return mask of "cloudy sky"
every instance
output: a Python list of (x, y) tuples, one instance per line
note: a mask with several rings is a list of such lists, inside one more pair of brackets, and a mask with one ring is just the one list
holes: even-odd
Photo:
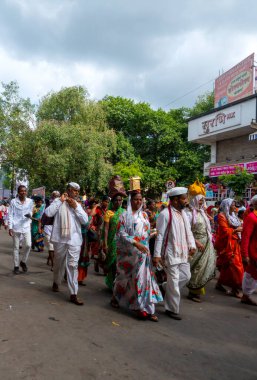
[(213, 80), (222, 70), (226, 70), (257, 50), (257, 0), (59, 0), (0, 0), (0, 80), (5, 83), (16, 79), (20, 86), (22, 96), (29, 97), (35, 102), (48, 92), (65, 86), (78, 85), (86, 86), (92, 98), (100, 99), (106, 95), (122, 96), (148, 102), (154, 107), (173, 108), (192, 105), (197, 96), (213, 88)]

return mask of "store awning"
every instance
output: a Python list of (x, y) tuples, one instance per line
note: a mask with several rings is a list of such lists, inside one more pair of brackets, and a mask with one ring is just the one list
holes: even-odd
[(252, 141), (257, 140), (257, 132), (255, 132), (249, 135), (249, 141)]

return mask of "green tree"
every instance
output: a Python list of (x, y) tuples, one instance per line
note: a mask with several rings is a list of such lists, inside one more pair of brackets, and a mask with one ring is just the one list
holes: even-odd
[(5, 170), (6, 178), (10, 178), (10, 184), (12, 193), (15, 185), (15, 174), (18, 168), (18, 163), (20, 155), (20, 141), (23, 135), (34, 125), (35, 119), (34, 113), (35, 111), (35, 107), (28, 98), (24, 99), (19, 94), (19, 87), (16, 81), (11, 81), (9, 84), (1, 83), (2, 90), (0, 93), (0, 158), (3, 170)]
[(75, 86), (63, 88), (57, 92), (50, 92), (40, 100), (39, 107), (37, 113), (37, 117), (38, 121), (47, 120), (53, 120), (61, 122), (74, 122), (81, 121), (83, 118), (88, 99), (88, 92), (86, 88), (81, 86)]
[(119, 97), (109, 97), (104, 98), (102, 102), (104, 108), (106, 112), (108, 125), (116, 131), (121, 132), (129, 141), (134, 148), (137, 155), (141, 157), (149, 166), (154, 166), (157, 161), (164, 162), (170, 165), (174, 160), (178, 148), (181, 144), (180, 126), (172, 115), (161, 109), (153, 110), (148, 103), (136, 103), (132, 100)]
[(189, 110), (188, 111), (190, 117), (194, 117), (199, 115), (200, 114), (210, 111), (214, 108), (214, 91), (210, 92), (206, 92), (205, 94), (199, 96), (196, 101), (194, 106)]
[(24, 154), (21, 155), (21, 160), (20, 164), (28, 173), (31, 187), (37, 187), (43, 185), (47, 187), (48, 191), (59, 189), (63, 190), (68, 181), (74, 181), (79, 183), (82, 187), (94, 192), (99, 191), (104, 191), (113, 170), (110, 160), (116, 145), (116, 138), (114, 132), (107, 129), (99, 131), (82, 124), (80, 125), (72, 125), (68, 123), (61, 124), (52, 122), (42, 122), (35, 130), (31, 130), (24, 136), (22, 144)]
[(125, 164), (121, 162), (118, 162), (114, 167), (114, 174), (119, 175), (120, 175), (122, 179), (126, 190), (129, 190), (130, 187), (129, 184), (130, 177), (135, 176), (139, 176), (142, 180), (143, 176), (142, 169), (138, 163), (132, 164)]
[(243, 198), (246, 188), (250, 185), (254, 178), (254, 175), (247, 172), (245, 169), (237, 168), (235, 174), (225, 175), (223, 175), (219, 177), (219, 181), (230, 188), (234, 191), (237, 198), (239, 199)]
[[(209, 160), (210, 151), (208, 147), (202, 145), (187, 143), (188, 130), (187, 121), (190, 114), (190, 110), (185, 108), (171, 110), (167, 112), (161, 109), (153, 110), (148, 103), (136, 103), (132, 100), (119, 97), (106, 96), (101, 102), (106, 112), (108, 125), (118, 133), (122, 133), (134, 150), (133, 154), (128, 149), (127, 152), (139, 163), (145, 188), (156, 195), (165, 190), (165, 182), (171, 177), (175, 176), (179, 183), (189, 183), (202, 175), (203, 167), (203, 163)], [(201, 108), (203, 110), (208, 102), (203, 97), (197, 101), (196, 110)], [(120, 158), (121, 163), (125, 164), (124, 157), (121, 153)]]
[(112, 163), (115, 165), (119, 163), (121, 163), (124, 165), (128, 165), (135, 164), (139, 165), (139, 161), (140, 161), (136, 153), (134, 148), (128, 139), (124, 136), (123, 132), (116, 132), (117, 142), (117, 147), (115, 152), (112, 158)]
[[(116, 137), (115, 132), (106, 126), (105, 115), (101, 105), (85, 98), (86, 91), (83, 90), (83, 98), (81, 87), (78, 92), (71, 88), (66, 88), (59, 92), (53, 93), (43, 98), (38, 109), (38, 122), (36, 128), (28, 130), (20, 142), (21, 150), (19, 165), (26, 170), (29, 176), (31, 187), (46, 186), (49, 191), (56, 189), (63, 189), (69, 180), (75, 181), (92, 192), (105, 191), (108, 181), (113, 171), (111, 160), (116, 150)], [(71, 104), (79, 106), (71, 112)], [(68, 103), (65, 107), (65, 99)]]

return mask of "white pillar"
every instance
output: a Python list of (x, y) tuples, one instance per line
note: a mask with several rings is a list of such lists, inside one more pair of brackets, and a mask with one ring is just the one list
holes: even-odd
[(217, 157), (217, 153), (216, 142), (212, 142), (214, 143), (211, 143), (211, 162), (212, 164), (216, 164)]

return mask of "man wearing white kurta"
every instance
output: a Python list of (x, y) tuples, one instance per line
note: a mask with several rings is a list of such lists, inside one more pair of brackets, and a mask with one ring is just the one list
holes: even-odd
[(153, 262), (156, 267), (161, 259), (165, 262), (165, 266), (167, 275), (167, 281), (165, 297), (165, 313), (169, 316), (180, 321), (181, 317), (179, 314), (180, 296), (180, 291), (190, 279), (191, 275), (190, 270), (190, 265), (188, 262), (188, 255), (194, 253), (196, 249), (195, 242), (191, 229), (187, 215), (183, 209), (187, 203), (187, 188), (180, 187), (176, 187), (168, 191), (170, 202), (168, 207), (161, 212), (157, 220), (157, 235)]
[[(27, 273), (27, 265), (26, 265), (29, 255), (31, 247), (31, 219), (34, 203), (30, 198), (27, 198), (27, 190), (25, 186), (21, 185), (18, 188), (18, 196), (12, 200), (10, 204), (8, 216), (9, 234), (13, 239), (13, 248), (14, 270), (14, 274), (20, 274), (19, 265), (21, 266), (23, 271)], [(23, 239), (23, 247), (24, 251), (23, 256), (19, 263), (19, 251), (20, 239)]]
[(83, 305), (83, 302), (77, 298), (78, 286), (78, 262), (82, 243), (81, 224), (85, 225), (88, 221), (88, 216), (79, 203), (75, 200), (79, 193), (80, 188), (78, 184), (72, 182), (68, 184), (67, 193), (65, 193), (59, 198), (53, 201), (51, 205), (45, 210), (45, 214), (49, 217), (54, 217), (53, 230), (52, 229), (51, 241), (54, 246), (54, 261), (53, 272), (54, 274), (53, 291), (57, 292), (63, 276), (65, 265), (66, 264), (68, 287), (71, 295), (69, 300), (76, 305)]

